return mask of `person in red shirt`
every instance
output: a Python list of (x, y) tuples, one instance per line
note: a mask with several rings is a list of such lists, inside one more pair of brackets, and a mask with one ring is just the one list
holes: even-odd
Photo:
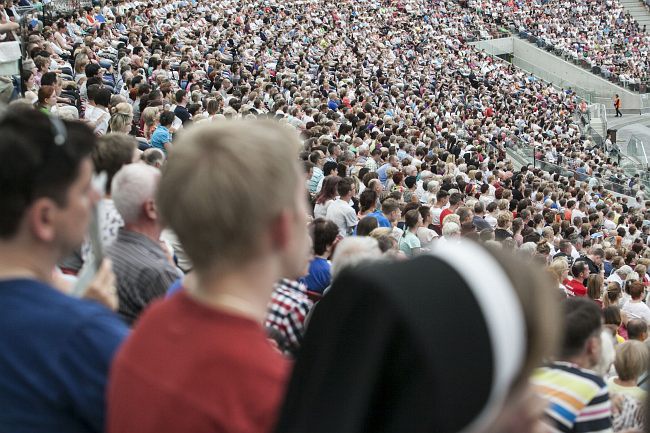
[(589, 276), (589, 268), (584, 261), (577, 261), (572, 265), (571, 271), (573, 278), (566, 279), (563, 283), (566, 288), (570, 291), (573, 296), (586, 296), (587, 292), (587, 288), (584, 284), (584, 280)]
[(176, 143), (160, 181), (156, 206), (162, 218), (177, 235), (193, 265), (192, 277), (180, 292), (151, 306), (139, 319), (131, 336), (119, 352), (112, 368), (109, 384), (107, 428), (110, 433), (157, 433), (176, 432), (263, 433), (272, 431), (288, 378), (289, 364), (269, 341), (262, 325), (267, 315), (267, 307), (275, 282), (287, 275), (298, 275), (306, 267), (309, 254), (305, 189), (297, 156), (299, 141), (295, 133), (270, 123), (255, 121), (235, 121), (216, 123), (206, 122), (187, 130)]
[(461, 193), (452, 193), (449, 198), (449, 207), (445, 209), (441, 212), (440, 217), (441, 226), (444, 226), (444, 221), (445, 217), (454, 213), (463, 203), (463, 199)]

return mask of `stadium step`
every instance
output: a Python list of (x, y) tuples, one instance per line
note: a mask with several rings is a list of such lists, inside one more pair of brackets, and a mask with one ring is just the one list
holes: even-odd
[(646, 33), (650, 31), (650, 13), (643, 3), (639, 0), (621, 0), (621, 4), (626, 11), (638, 22), (641, 28), (646, 27)]

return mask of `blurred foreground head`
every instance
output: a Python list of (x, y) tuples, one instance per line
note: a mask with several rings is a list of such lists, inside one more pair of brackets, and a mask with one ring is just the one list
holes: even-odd
[(192, 263), (200, 280), (206, 280), (263, 260), (265, 264), (278, 279), (282, 276), (300, 274), (304, 269), (309, 253), (304, 185), (297, 157), (300, 145), (297, 135), (291, 130), (267, 121), (229, 121), (196, 125), (182, 132), (165, 166), (159, 188), (157, 201), (162, 219), (176, 233)]
[(277, 430), (281, 433), (434, 432), (519, 432), (532, 430), (532, 424), (544, 407), (523, 407), (529, 400), (528, 378), (533, 368), (554, 352), (559, 328), (555, 286), (542, 268), (525, 263), (503, 251), (489, 251), (477, 244), (464, 242), (434, 249), (433, 253), (402, 262), (370, 264), (343, 270), (315, 311), (295, 368)]

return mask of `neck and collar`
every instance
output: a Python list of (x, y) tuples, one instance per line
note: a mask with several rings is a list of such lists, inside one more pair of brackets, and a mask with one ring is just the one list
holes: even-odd
[(152, 222), (139, 222), (137, 223), (126, 223), (122, 230), (128, 231), (142, 235), (146, 237), (154, 242), (158, 243), (160, 241), (160, 237), (162, 230), (158, 223)]
[(205, 274), (196, 269), (196, 277), (187, 284), (187, 294), (198, 303), (261, 323), (265, 321), (270, 296), (273, 290), (273, 285), (280, 279), (279, 265), (271, 258), (260, 258), (241, 266), (234, 267), (232, 271), (206, 272)]
[(10, 241), (8, 242), (0, 242), (0, 280), (19, 279), (32, 279), (41, 281), (45, 283), (51, 284), (52, 280), (52, 273), (61, 254), (45, 245), (32, 243), (28, 245), (18, 241)]

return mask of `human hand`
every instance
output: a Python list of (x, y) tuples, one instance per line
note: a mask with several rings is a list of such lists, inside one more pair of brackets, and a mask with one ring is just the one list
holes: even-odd
[(98, 271), (86, 290), (82, 298), (92, 300), (98, 302), (113, 311), (116, 311), (118, 307), (119, 301), (115, 284), (116, 282), (115, 275), (112, 269), (112, 263), (110, 259), (104, 258)]

